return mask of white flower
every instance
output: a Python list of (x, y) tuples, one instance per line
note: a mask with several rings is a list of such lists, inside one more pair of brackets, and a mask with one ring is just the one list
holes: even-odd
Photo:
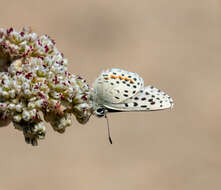
[(25, 28), (20, 32), (15, 31), (12, 27), (8, 30), (0, 29), (0, 103), (0, 126), (7, 125), (12, 121), (16, 129), (22, 130), (24, 134), (26, 142), (36, 146), (37, 140), (45, 137), (45, 128), (39, 113), (42, 112), (45, 120), (50, 123), (55, 130), (61, 133), (65, 131), (65, 128), (71, 125), (71, 115), (74, 114), (79, 122), (83, 124), (87, 122), (91, 113), (91, 104), (89, 96), (89, 88), (83, 79), (67, 72), (67, 66), (68, 62), (58, 50), (55, 46), (55, 42), (46, 35), (39, 36), (35, 33), (31, 32), (30, 28)]

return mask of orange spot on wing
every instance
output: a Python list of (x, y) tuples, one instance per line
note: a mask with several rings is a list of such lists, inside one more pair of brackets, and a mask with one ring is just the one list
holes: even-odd
[(109, 77), (104, 77), (104, 79), (109, 79)]
[(119, 76), (117, 77), (121, 80), (125, 79), (123, 78), (125, 77)]
[(124, 79), (126, 81), (130, 81), (130, 83), (134, 83), (135, 82), (131, 79), (126, 77), (122, 77), (122, 79)]
[(134, 83), (135, 82), (131, 79), (129, 79), (130, 83)]
[(113, 75), (112, 75), (110, 76), (112, 79), (116, 79), (118, 77)]

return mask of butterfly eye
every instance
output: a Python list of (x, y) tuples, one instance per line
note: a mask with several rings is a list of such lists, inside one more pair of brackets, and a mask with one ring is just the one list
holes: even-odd
[(96, 115), (99, 117), (103, 117), (105, 114), (105, 108), (103, 107), (101, 107), (96, 110)]

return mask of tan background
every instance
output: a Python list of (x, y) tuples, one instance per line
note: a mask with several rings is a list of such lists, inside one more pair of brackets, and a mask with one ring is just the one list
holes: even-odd
[(81, 75), (91, 84), (101, 70), (113, 67), (117, 67), (139, 73), (144, 79), (146, 84), (151, 84), (165, 91), (175, 99), (175, 109), (161, 112), (145, 113), (128, 113), (114, 114), (109, 116), (114, 145), (109, 145), (106, 136), (106, 120), (93, 117), (86, 125), (82, 127), (75, 119), (73, 127), (69, 128), (65, 134), (61, 135), (54, 132), (49, 127), (46, 139), (40, 143), (37, 148), (25, 144), (22, 134), (11, 127), (1, 128), (0, 159), (0, 190), (45, 190), (49, 189), (58, 190), (62, 189), (69, 190), (167, 190), (221, 190), (221, 131), (220, 104), (221, 90), (220, 86), (221, 58), (221, 0), (169, 0), (142, 0), (138, 1), (122, 0), (113, 1), (107, 0), (84, 0), (80, 1), (70, 0), (37, 1), (25, 0), (1, 0), (0, 17), (1, 27), (7, 28), (12, 26), (19, 30), (24, 26), (30, 26), (39, 34), (47, 34), (56, 40), (58, 49), (69, 59), (69, 70), (73, 73)]

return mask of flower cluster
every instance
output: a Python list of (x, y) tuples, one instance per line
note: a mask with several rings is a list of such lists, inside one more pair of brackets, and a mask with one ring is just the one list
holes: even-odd
[(6, 126), (12, 121), (15, 127), (23, 132), (26, 142), (37, 146), (37, 140), (45, 137), (46, 131), (42, 117), (43, 117), (45, 121), (50, 123), (54, 130), (63, 133), (66, 127), (71, 126), (71, 115), (74, 114), (79, 122), (83, 124), (87, 122), (91, 114), (91, 104), (89, 96), (89, 88), (85, 80), (78, 76), (72, 74), (67, 71), (67, 61), (55, 46), (55, 42), (46, 35), (39, 36), (35, 33), (32, 32), (30, 28), (25, 28), (20, 32), (15, 31), (12, 27), (8, 30), (0, 29), (0, 126)]

